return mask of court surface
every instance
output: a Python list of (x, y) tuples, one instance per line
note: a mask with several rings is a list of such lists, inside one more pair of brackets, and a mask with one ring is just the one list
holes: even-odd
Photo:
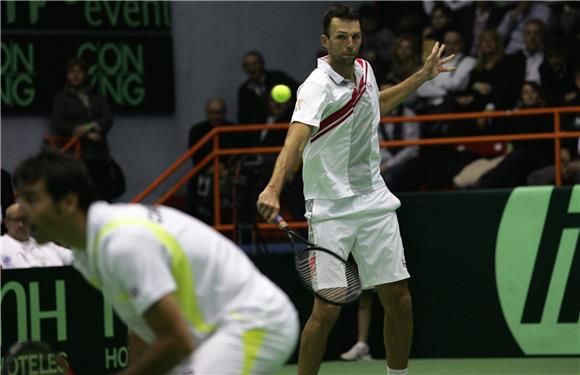
[[(479, 358), (477, 359), (411, 359), (409, 365), (409, 375), (576, 375), (580, 374), (580, 358)], [(386, 375), (386, 365), (385, 360), (374, 360), (365, 362), (324, 362), (318, 375)], [(296, 375), (296, 365), (287, 365), (278, 375)]]

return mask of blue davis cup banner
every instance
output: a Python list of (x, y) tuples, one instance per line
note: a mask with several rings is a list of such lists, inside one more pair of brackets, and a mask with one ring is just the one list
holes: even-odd
[(87, 63), (91, 86), (108, 99), (115, 113), (137, 114), (142, 113), (172, 113), (174, 109), (174, 86), (171, 23), (171, 3), (158, 1), (137, 2), (111, 1), (73, 1), (59, 2), (37, 1), (1, 1), (1, 76), (1, 109), (4, 114), (35, 114), (46, 115), (50, 113), (54, 96), (65, 84), (65, 66), (68, 59), (75, 56), (83, 58)]

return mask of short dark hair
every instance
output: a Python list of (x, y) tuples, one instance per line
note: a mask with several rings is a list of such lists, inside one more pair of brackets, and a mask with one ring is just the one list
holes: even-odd
[(59, 201), (67, 194), (71, 192), (78, 194), (79, 208), (86, 212), (91, 204), (96, 200), (97, 194), (94, 184), (83, 162), (70, 156), (60, 153), (52, 151), (42, 151), (38, 154), (28, 158), (21, 162), (15, 170), (13, 180), (17, 190), (24, 184), (33, 184), (40, 180), (45, 180), (47, 190), (54, 201)]
[(263, 55), (258, 51), (254, 50), (253, 50), (246, 52), (243, 57), (244, 60), (247, 56), (253, 56), (257, 57), (260, 62), (262, 66), (265, 66), (265, 63)]
[(83, 71), (87, 74), (87, 65), (85, 61), (82, 58), (78, 57), (72, 57), (67, 61), (66, 66), (66, 72), (67, 72), (72, 68), (76, 66), (77, 66)]
[(353, 8), (349, 6), (343, 5), (337, 5), (330, 8), (326, 13), (323, 19), (323, 34), (329, 37), (329, 26), (333, 18), (337, 18), (342, 20), (359, 21), (360, 19), (359, 13)]

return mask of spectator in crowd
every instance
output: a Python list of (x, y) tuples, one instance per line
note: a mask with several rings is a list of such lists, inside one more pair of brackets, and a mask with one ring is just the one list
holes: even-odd
[[(498, 109), (508, 109), (509, 100), (506, 96), (508, 89), (510, 73), (506, 69), (502, 39), (496, 30), (487, 29), (481, 32), (477, 63), (471, 72), (467, 90), (455, 96), (455, 110), (461, 112), (492, 111)], [(506, 150), (505, 142), (484, 142), (482, 143), (469, 143), (457, 145), (455, 155), (446, 169), (449, 173), (447, 177), (452, 178), (455, 187), (464, 188), (473, 187), (482, 175), (499, 164)], [(474, 120), (459, 120), (463, 123), (454, 126), (453, 136), (475, 136), (490, 135), (496, 132), (496, 123), (489, 118), (478, 118)]]
[(417, 71), (421, 65), (421, 52), (418, 45), (417, 38), (410, 34), (403, 34), (396, 38), (392, 45), (391, 60), (390, 71), (387, 77), (388, 82), (389, 81), (401, 82)]
[(363, 4), (359, 10), (360, 18), (363, 44), (360, 51), (360, 56), (371, 63), (379, 84), (383, 82), (389, 66), (391, 49), (390, 47), (395, 37), (392, 31), (380, 23), (376, 6), (369, 4)]
[[(398, 36), (392, 44), (390, 71), (387, 75), (385, 82), (393, 82), (398, 83), (403, 81), (417, 71), (421, 65), (421, 51), (416, 37), (410, 34), (405, 34)], [(413, 109), (420, 106), (419, 98), (416, 93), (413, 93), (405, 99), (404, 104)]]
[(570, 92), (574, 92), (574, 74), (567, 60), (567, 54), (566, 47), (562, 42), (552, 44), (547, 48), (546, 57), (539, 69), (542, 86), (546, 95), (548, 105), (553, 106), (559, 106), (564, 104), (565, 100), (565, 95)]
[(458, 29), (464, 36), (466, 47), (465, 52), (473, 56), (478, 56), (481, 37), (482, 32), (487, 29), (491, 29), (495, 30), (499, 24), (503, 15), (500, 9), (494, 6), (493, 1), (475, 1), (467, 8), (465, 14), (460, 17), (456, 17)]
[(491, 106), (494, 109), (508, 109), (509, 99), (505, 97), (510, 82), (507, 78), (510, 74), (505, 64), (503, 43), (499, 34), (496, 30), (486, 29), (480, 35), (479, 47), (477, 55), (477, 61), (473, 69), (470, 73), (468, 85), (465, 91), (455, 96), (456, 105), (459, 110), (464, 112), (475, 111), (481, 111)]
[[(295, 102), (294, 98), (282, 103), (275, 101), (270, 95), (268, 98), (268, 115), (265, 122), (267, 124), (289, 123), (290, 122)], [(259, 134), (258, 144), (261, 146), (282, 146), (284, 143), (286, 131), (272, 130), (263, 129)]]
[(508, 94), (512, 99), (511, 107), (515, 105), (520, 97), (520, 89), (525, 81), (530, 81), (542, 86), (540, 71), (540, 67), (544, 61), (545, 25), (540, 19), (531, 19), (526, 21), (523, 30), (524, 47), (516, 53), (506, 56), (506, 60), (507, 68), (510, 73), (510, 84), (507, 88), (512, 88)]
[(371, 290), (364, 290), (361, 295), (358, 302), (357, 329), (357, 342), (348, 351), (341, 354), (341, 359), (348, 361), (367, 361), (372, 359), (368, 342), (368, 335), (370, 326), (374, 292)]
[(526, 47), (525, 36), (525, 28), (528, 21), (533, 19), (540, 20), (543, 24), (544, 28), (546, 27), (551, 28), (555, 22), (552, 11), (549, 6), (543, 2), (537, 1), (518, 1), (514, 3), (514, 7), (505, 14), (497, 29), (503, 39), (506, 46), (506, 54), (511, 55), (516, 53)]
[[(287, 217), (293, 220), (300, 221), (304, 219), (305, 209), (301, 168), (299, 167), (292, 173), (282, 191), (282, 200), (290, 215)], [(270, 114), (267, 123), (271, 124), (276, 123), (290, 123), (294, 108), (295, 102), (294, 98), (284, 103), (275, 102), (270, 96), (269, 100), (270, 108)], [(269, 131), (264, 139), (260, 143), (261, 146), (283, 146), (287, 131)], [(267, 161), (265, 164), (265, 176), (262, 184), (258, 192), (264, 188), (273, 169), (277, 154), (264, 154)]]
[(265, 123), (268, 113), (268, 99), (271, 90), (275, 85), (284, 84), (290, 87), (294, 98), (298, 85), (296, 81), (284, 72), (271, 70), (266, 70), (263, 56), (258, 51), (250, 51), (245, 54), (243, 58), (243, 69), (247, 76), (247, 80), (238, 88), (238, 121), (243, 124)]
[(54, 99), (52, 114), (52, 127), (60, 135), (67, 137), (74, 136), (80, 138), (81, 156), (96, 186), (100, 199), (109, 201), (113, 199), (117, 188), (113, 184), (111, 176), (111, 160), (109, 146), (107, 140), (107, 135), (113, 124), (113, 116), (108, 102), (105, 97), (90, 88), (88, 84), (87, 66), (78, 56), (69, 60), (66, 65), (66, 81), (64, 89), (57, 93)]
[[(580, 138), (565, 138), (561, 140), (561, 152), (562, 180), (564, 184), (580, 184)], [(555, 177), (556, 173), (554, 164), (532, 172), (527, 179), (528, 185), (550, 185), (555, 183)], [(564, 95), (564, 106), (580, 106), (580, 68), (576, 70), (574, 77), (574, 85), (573, 90)], [(562, 115), (562, 130), (567, 131), (580, 131), (580, 113), (571, 113)]]
[[(420, 100), (412, 107), (422, 114), (431, 114), (450, 113), (454, 111), (453, 95), (464, 90), (468, 82), (469, 74), (475, 63), (475, 58), (463, 54), (463, 45), (461, 35), (457, 32), (452, 30), (446, 33), (445, 48), (445, 55), (455, 54), (455, 58), (448, 65), (457, 69), (450, 72), (446, 80), (437, 79), (424, 83), (417, 91), (417, 95)], [(419, 159), (422, 176), (421, 184), (429, 189), (438, 189), (445, 188), (450, 182), (449, 172), (444, 172), (455, 157), (455, 147), (451, 145), (437, 145), (423, 148)], [(453, 131), (457, 128), (449, 125), (448, 121), (427, 122), (421, 129), (421, 138), (427, 138), (446, 137), (451, 136)], [(434, 39), (424, 38), (422, 42), (423, 49), (422, 60), (426, 58), (428, 52), (436, 42)]]
[(389, 28), (393, 31), (395, 35), (400, 35), (408, 33), (414, 35), (420, 36), (424, 27), (429, 21), (430, 12), (424, 12), (421, 2), (415, 1), (406, 2), (400, 1), (378, 1), (373, 3), (377, 9), (379, 17), (385, 25), (389, 25)]
[(431, 21), (423, 30), (422, 35), (423, 38), (430, 38), (439, 41), (443, 40), (445, 35), (452, 27), (453, 20), (452, 15), (450, 8), (446, 5), (441, 3), (437, 3), (432, 9), (430, 13), (429, 12)]
[[(210, 225), (214, 224), (213, 189), (213, 163), (211, 163), (190, 180), (188, 187), (191, 214), (200, 220)], [(225, 101), (221, 98), (212, 98), (205, 103), (205, 112), (206, 120), (193, 125), (190, 129), (188, 146), (191, 148), (216, 126), (228, 126), (234, 124), (226, 118), (227, 110)], [(220, 148), (225, 148), (250, 146), (252, 141), (243, 133), (220, 134)], [(203, 147), (193, 154), (191, 159), (194, 167), (199, 163), (213, 150), (213, 145), (211, 141), (206, 143)], [(226, 166), (227, 164), (222, 157), (220, 165), (221, 182), (225, 183), (228, 171)]]
[(425, 83), (417, 90), (419, 97), (426, 98), (428, 102), (428, 112), (433, 113), (446, 113), (451, 111), (448, 95), (460, 92), (467, 87), (469, 80), (469, 76), (476, 63), (476, 59), (470, 56), (465, 55), (463, 37), (458, 31), (450, 30), (445, 33), (444, 42), (446, 46), (445, 53), (447, 55), (455, 54), (455, 59), (449, 64), (456, 69), (445, 77), (439, 76), (433, 80)]
[(39, 245), (30, 235), (30, 228), (26, 221), (24, 214), (21, 211), (19, 203), (15, 203), (7, 208), (4, 222), (7, 229), (7, 233), (1, 236), (1, 269), (45, 267), (70, 265), (72, 262), (72, 254), (70, 250), (50, 242)]
[[(410, 146), (381, 148), (381, 174), (390, 190), (395, 193), (403, 191), (416, 190), (420, 187), (421, 176), (418, 157), (419, 157), (419, 145), (414, 145)], [(420, 127), (418, 122), (395, 123), (387, 122), (379, 124), (379, 140), (384, 141), (407, 140), (416, 140), (420, 138)], [(393, 117), (410, 117), (415, 116), (415, 113), (403, 103), (393, 110), (389, 115)], [(381, 86), (381, 91), (390, 88), (397, 83), (390, 82)]]
[[(9, 172), (2, 168), (1, 171), (1, 220), (5, 217), (6, 210), (10, 205), (14, 203), (14, 195), (11, 176)], [(1, 234), (4, 234), (6, 231), (3, 220), (2, 221), (1, 230)]]
[[(520, 186), (526, 184), (526, 179), (532, 171), (546, 166), (553, 162), (553, 140), (525, 140), (513, 142), (513, 149), (497, 166), (481, 176), (479, 183), (479, 188), (496, 188)], [(549, 132), (553, 131), (552, 119), (548, 114), (541, 116), (522, 116), (507, 118), (497, 127), (507, 134), (519, 134)], [(534, 82), (526, 81), (521, 88), (521, 99), (515, 109), (539, 108), (545, 106), (545, 101), (539, 85)]]

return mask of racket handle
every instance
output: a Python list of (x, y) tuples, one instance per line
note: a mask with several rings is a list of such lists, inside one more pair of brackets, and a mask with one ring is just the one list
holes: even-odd
[(279, 229), (283, 230), (289, 227), (286, 221), (279, 215), (277, 215), (275, 219), (275, 222)]

